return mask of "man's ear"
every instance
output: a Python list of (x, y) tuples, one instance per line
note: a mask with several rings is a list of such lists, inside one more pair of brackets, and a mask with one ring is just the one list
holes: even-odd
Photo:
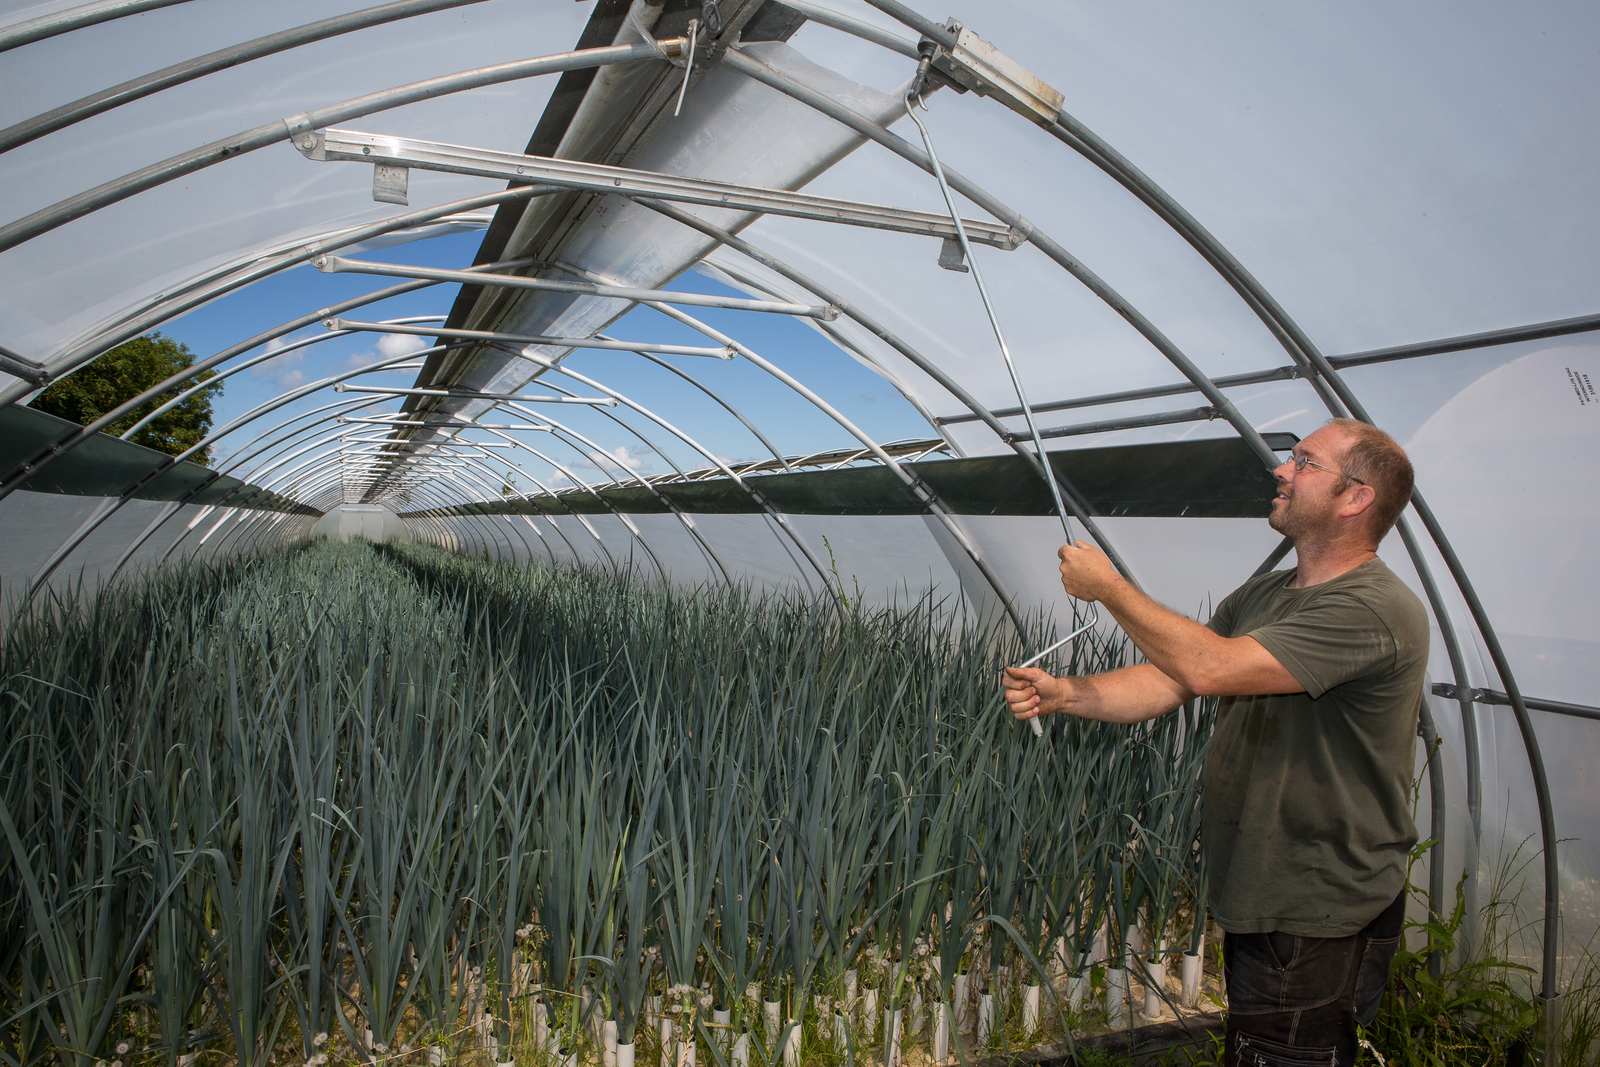
[(1353, 517), (1363, 514), (1375, 503), (1376, 495), (1375, 490), (1370, 486), (1358, 483), (1352, 485), (1350, 489), (1346, 491), (1346, 501), (1340, 508), (1339, 515), (1347, 517)]

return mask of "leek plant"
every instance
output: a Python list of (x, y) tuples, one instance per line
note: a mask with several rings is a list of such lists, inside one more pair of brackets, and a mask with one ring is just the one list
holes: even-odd
[[(1196, 812), (1211, 706), (1130, 729), (1072, 720), (1034, 737), (1004, 714), (995, 682), (1001, 667), (1049, 638), (1042, 622), (1024, 636), (972, 621), (930, 595), (882, 608), (737, 588), (672, 589), (631, 574), (504, 565), (417, 546), (316, 543), (266, 557), (162, 569), (78, 599), (59, 594), (8, 620), (0, 670), (6, 739), (0, 754), (0, 1067), (161, 1062), (207, 1050), (240, 1064), (415, 1061), (485, 1051), (498, 1062), (562, 1053), (601, 1063), (601, 1013), (626, 1064), (654, 1049), (659, 1020), (640, 1026), (649, 998), (664, 997), (679, 1040), (661, 1053), (719, 1067), (811, 1058), (832, 1046), (847, 973), (855, 971), (893, 1017), (940, 1000), (951, 1014), (957, 973), (1041, 984), (1057, 938), (1070, 938), (1069, 968), (1084, 967), (1088, 936), (1108, 911), (1118, 932), (1138, 908), (1158, 945), (1177, 916), (1197, 913)], [(1114, 634), (1087, 637), (1057, 670), (1098, 671), (1129, 661), (1128, 644)], [(783, 1005), (769, 1040), (736, 1040), (760, 1026), (751, 988)]]

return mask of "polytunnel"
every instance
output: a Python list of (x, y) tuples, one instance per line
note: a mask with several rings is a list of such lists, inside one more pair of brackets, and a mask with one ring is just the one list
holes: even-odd
[[(1600, 579), (1581, 546), (1600, 514), (1597, 263), (1595, 10), (1592, 6), (1051, 4), (854, 0), (430, 0), (240, 3), (227, 0), (0, 2), (0, 215), (0, 595), (10, 627), (41, 602), (90, 601), (104, 585), (187, 565), (266, 556), (320, 538), (419, 543), (508, 564), (625, 574), (684, 590), (747, 587), (867, 608), (931, 595), (1003, 631), (1067, 633), (1088, 616), (1059, 586), (1054, 552), (1066, 533), (1094, 543), (1154, 599), (1199, 619), (1243, 580), (1296, 558), (1266, 523), (1275, 467), (1330, 417), (1354, 417), (1392, 433), (1416, 464), (1416, 494), (1379, 554), (1428, 606), (1432, 626), (1416, 818), (1428, 847), (1411, 875), (1440, 916), (1462, 899), (1461, 951), (1486, 935), (1500, 891), (1521, 911), (1508, 957), (1525, 967), (1557, 1063), (1564, 1009), (1595, 943), (1600, 836), (1591, 753), (1600, 732)], [(158, 331), (191, 348), (194, 364), (81, 427), (29, 404), (126, 342)], [(176, 455), (140, 446), (119, 417), (223, 382), (205, 440)], [(12, 920), (6, 982), (34, 935)]]

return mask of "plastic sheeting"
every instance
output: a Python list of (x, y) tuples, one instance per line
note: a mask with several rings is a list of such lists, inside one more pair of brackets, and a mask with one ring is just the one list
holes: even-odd
[[(1600, 72), (1590, 56), (1600, 14), (1592, 5), (1461, 10), (1457, 5), (1093, 5), (954, 0), (927, 16), (954, 16), (1064, 94), (1068, 110), (1145, 172), (1218, 237), (1330, 357), (1594, 313), (1600, 262), (1600, 203), (1591, 194)], [(1600, 472), (1589, 458), (1600, 429), (1600, 343), (1584, 333), (1350, 368), (1344, 378), (1376, 419), (1412, 450), (1419, 482), (1484, 602), (1525, 692), (1547, 700), (1600, 704), (1600, 575), (1585, 550), (1600, 507)], [(0, 254), (0, 347), (28, 359), (49, 360), (208, 271), (405, 210), (371, 202), (368, 167), (310, 162), (280, 143), (140, 194)], [(493, 0), (319, 43), (212, 75), (15, 149), (1, 159), (8, 220), (200, 144), (289, 115), (416, 79), (573, 48), (592, 6)], [(941, 90), (926, 118), (943, 162), (1022, 214), (1123, 296), (1210, 378), (1270, 371), (1291, 362), (1271, 333), (1201, 256), (1123, 188), (1068, 147), (993, 101)], [(820, 574), (769, 515), (617, 516), (461, 516), (411, 523), (415, 536), (508, 559), (575, 560), (661, 571), (686, 584), (731, 578), (815, 588), (834, 578), (875, 601), (935, 589), (993, 611), (994, 590), (945, 527), (928, 517), (793, 516), (791, 529), (835, 574)], [(990, 408), (1016, 403), (970, 277), (938, 268), (938, 240), (769, 216), (741, 234), (868, 313)], [(1035, 248), (976, 250), (1030, 397), (1038, 406), (1184, 382), (1179, 372), (1119, 314)], [(4, 52), (0, 126), (174, 61), (356, 5), (198, 0)], [(1100, 526), (1147, 588), (1177, 609), (1200, 614), (1249, 574), (1278, 540), (1261, 522), (1232, 518), (1102, 518)], [(1567, 936), (1582, 939), (1596, 927), (1591, 884), (1600, 855), (1591, 759), (1600, 723), (1534, 711), (1562, 834)], [(418, 103), (350, 124), (371, 131), (520, 152), (556, 85), (548, 76)], [(631, 164), (755, 181), (748, 158), (729, 174), (717, 169), (749, 138), (774, 136), (729, 102), (775, 96), (723, 68), (694, 86), (681, 125)], [(872, 143), (833, 160), (853, 139), (818, 135), (818, 150), (765, 172), (816, 193), (939, 213), (944, 207), (932, 177)], [(1045, 518), (962, 515), (958, 526), (1021, 609), (1071, 612), (1053, 579), (1059, 525)], [(856, 103), (882, 101), (913, 72), (908, 58), (810, 22), (787, 43), (753, 48)], [(1479, 705), (1485, 856), (1537, 829), (1525, 754), (1507, 708)], [(0, 504), (7, 601), (97, 506), (94, 499), (17, 492)], [(252, 549), (307, 530), (298, 519), (256, 540), (244, 516), (185, 507), (131, 561)], [(1305, 435), (1326, 419), (1326, 407), (1305, 379), (1283, 378), (1227, 390), (1252, 428)], [(941, 420), (970, 413), (929, 375), (848, 316), (827, 329)], [(95, 532), (51, 580), (101, 574), (168, 504), (136, 501)], [(655, 220), (586, 245), (595, 267), (636, 265), (669, 243), (695, 252), (701, 240)], [(1190, 393), (1065, 407), (1040, 416), (1045, 427), (1165, 412), (1205, 403)], [(1436, 551), (1425, 545), (1477, 687), (1503, 688)], [(735, 250), (712, 252), (714, 278), (810, 304), (815, 297)], [(1072, 447), (1231, 436), (1227, 423), (1203, 421), (1065, 439)], [(1450, 768), (1450, 825), (1460, 833), (1466, 740), (1455, 703), (1434, 700)], [(496, 190), (485, 180), (412, 171), (413, 209)], [(970, 419), (943, 425), (955, 449), (975, 457), (1010, 453), (986, 426)], [(746, 390), (758, 428), (797, 422), (804, 400)], [(625, 394), (647, 379), (627, 363), (571, 362)], [(829, 400), (845, 403), (825, 362), (796, 360), (794, 375)], [(615, 425), (573, 419), (604, 451), (642, 446)], [(836, 8), (908, 39), (916, 35), (858, 0), (831, 0)], [(0, 28), (68, 5), (0, 3)], [(630, 413), (684, 467), (709, 461)], [(696, 407), (688, 425), (697, 435), (734, 418)], [(1399, 573), (1414, 574), (1396, 537), (1381, 548)], [(571, 465), (596, 459), (572, 442), (552, 447)], [(1445, 862), (1466, 863), (1472, 844), (1454, 835)], [(432, 503), (462, 501), (461, 485), (439, 485)], [(1432, 678), (1454, 680), (1438, 640)], [(815, 450), (857, 443), (835, 427)]]

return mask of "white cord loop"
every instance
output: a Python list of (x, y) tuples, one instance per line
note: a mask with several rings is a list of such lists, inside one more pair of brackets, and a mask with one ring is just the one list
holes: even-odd
[(693, 69), (694, 55), (700, 23), (699, 19), (691, 19), (688, 28), (688, 48), (684, 58), (684, 75), (674, 112), (674, 118), (679, 115)]

